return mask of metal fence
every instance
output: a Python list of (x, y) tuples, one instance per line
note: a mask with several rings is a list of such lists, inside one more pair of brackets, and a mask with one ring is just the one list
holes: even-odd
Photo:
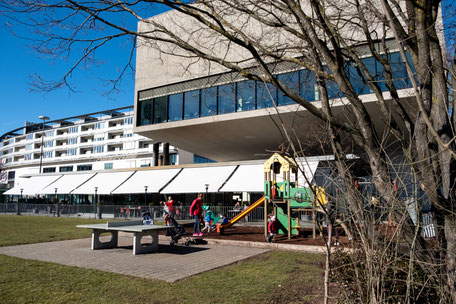
[[(165, 210), (163, 206), (118, 205), (102, 205), (98, 206), (94, 205), (36, 204), (11, 203), (0, 204), (0, 213), (7, 214), (17, 214), (43, 216), (77, 217), (88, 218), (97, 218), (100, 211), (103, 218), (122, 219), (138, 219), (144, 211), (150, 211), (152, 218), (161, 219), (165, 216)], [(237, 215), (243, 210), (234, 210), (232, 206), (211, 206), (210, 209), (215, 217), (222, 215), (231, 219)], [(243, 221), (252, 222), (260, 222), (264, 220), (264, 207), (258, 207), (243, 219)], [(190, 206), (179, 206), (174, 208), (173, 213), (177, 220), (187, 220), (192, 219), (189, 212)]]

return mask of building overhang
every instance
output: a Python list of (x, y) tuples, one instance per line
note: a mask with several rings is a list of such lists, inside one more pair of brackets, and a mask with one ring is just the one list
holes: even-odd
[[(314, 155), (320, 155), (327, 147), (325, 135), (325, 128), (322, 121), (301, 106), (295, 105), (285, 106), (219, 115), (172, 122), (135, 127), (133, 131), (157, 142), (167, 142), (176, 147), (218, 161), (261, 159), (268, 157), (272, 152), (279, 151), (282, 144), (291, 140), (295, 143), (299, 142), (298, 150), (304, 150), (307, 156)], [(371, 116), (376, 129), (381, 134), (385, 129), (384, 119), (374, 94), (367, 94), (360, 97)], [(335, 116), (353, 125), (354, 118), (345, 98), (333, 101), (332, 110)], [(414, 100), (410, 97), (410, 90), (402, 90), (401, 95), (403, 101), (411, 102)], [(322, 107), (319, 101), (312, 103), (317, 107)], [(385, 92), (385, 99), (389, 98)]]

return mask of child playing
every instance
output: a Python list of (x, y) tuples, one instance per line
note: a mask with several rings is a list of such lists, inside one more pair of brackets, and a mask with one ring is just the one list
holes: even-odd
[(207, 210), (206, 216), (205, 219), (205, 225), (203, 229), (200, 231), (202, 232), (207, 229), (208, 234), (211, 230), (212, 213), (210, 210)]
[(272, 241), (274, 237), (277, 232), (277, 221), (276, 216), (271, 216), (269, 220), (268, 221), (268, 234), (269, 234), (267, 238), (267, 242), (272, 243)]
[(229, 220), (226, 216), (222, 215), (221, 216), (222, 220), (222, 224), (220, 225), (224, 225), (229, 223), (230, 219)]

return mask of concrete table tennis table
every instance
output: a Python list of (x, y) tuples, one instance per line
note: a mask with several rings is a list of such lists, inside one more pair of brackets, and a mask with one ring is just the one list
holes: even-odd
[[(92, 229), (92, 239), (91, 250), (114, 248), (118, 246), (118, 231), (133, 233), (133, 255), (154, 252), (158, 251), (158, 232), (161, 230), (165, 230), (170, 228), (169, 226), (161, 225), (144, 225), (142, 221), (128, 221), (126, 222), (108, 222), (104, 224), (77, 225), (78, 228)], [(100, 239), (100, 235), (107, 232), (113, 235), (108, 242), (102, 242)], [(145, 236), (151, 236), (152, 239), (151, 243), (142, 244), (141, 239)]]

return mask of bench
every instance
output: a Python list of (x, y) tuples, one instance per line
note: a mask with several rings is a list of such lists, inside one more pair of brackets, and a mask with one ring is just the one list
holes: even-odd
[[(108, 222), (104, 224), (77, 225), (77, 228), (81, 228), (92, 229), (92, 239), (91, 250), (114, 248), (118, 247), (118, 231), (133, 233), (133, 255), (154, 252), (158, 251), (158, 234), (159, 230), (165, 230), (169, 228), (168, 226), (160, 225), (144, 225), (142, 221), (127, 221), (125, 222)], [(107, 232), (111, 234), (111, 239), (107, 242), (102, 242), (100, 239), (100, 235)], [(145, 236), (151, 236), (153, 242), (142, 244), (141, 239)]]

